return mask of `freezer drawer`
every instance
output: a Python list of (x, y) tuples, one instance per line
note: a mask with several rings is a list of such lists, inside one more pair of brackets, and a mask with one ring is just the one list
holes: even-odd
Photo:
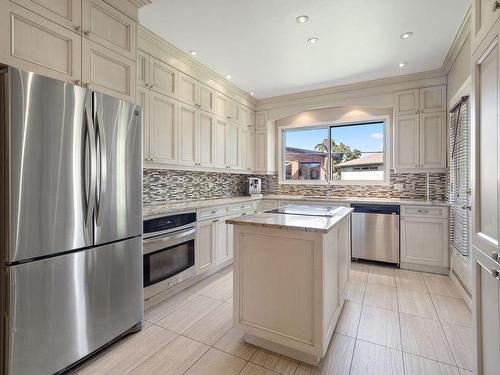
[(395, 214), (384, 214), (360, 212), (353, 212), (352, 217), (352, 257), (362, 259), (379, 261), (400, 264), (399, 238), (399, 215)]
[(142, 258), (142, 238), (138, 237), (133, 239), (74, 253), (19, 265), (8, 267), (9, 293), (7, 324), (7, 359), (10, 375), (51, 374), (66, 367), (99, 348), (129, 329), (143, 319)]

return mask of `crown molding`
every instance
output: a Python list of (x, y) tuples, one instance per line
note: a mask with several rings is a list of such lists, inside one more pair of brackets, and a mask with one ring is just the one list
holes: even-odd
[(471, 22), (472, 18), (471, 13), (471, 7), (470, 4), (458, 31), (448, 52), (441, 68), (444, 73), (448, 74), (463, 46), (467, 39), (470, 35), (471, 31)]
[[(365, 94), (368, 95), (388, 93), (392, 93), (398, 90), (421, 87), (421, 81), (433, 81), (428, 85), (433, 85), (446, 84), (447, 80), (446, 75), (440, 68), (436, 70), (428, 71), (404, 75), (394, 76), (373, 80), (313, 90), (273, 97), (258, 99), (257, 104), (258, 110), (262, 110), (275, 107), (282, 105), (288, 105), (292, 103), (302, 102), (305, 100), (313, 100), (322, 97), (343, 94), (348, 95), (351, 93), (355, 95)], [(406, 87), (397, 87), (402, 85)]]
[(155, 33), (139, 23), (138, 28), (138, 37), (143, 39), (152, 44), (176, 60), (174, 61), (165, 61), (176, 68), (189, 74), (186, 68), (193, 70), (208, 79), (206, 83), (213, 88), (231, 97), (242, 98), (237, 101), (254, 109), (257, 101), (254, 97), (227, 80), (222, 76), (201, 63), (183, 51), (179, 49)]

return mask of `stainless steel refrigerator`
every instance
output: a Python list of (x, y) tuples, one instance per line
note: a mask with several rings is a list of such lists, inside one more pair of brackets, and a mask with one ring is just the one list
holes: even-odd
[(1, 327), (3, 374), (51, 374), (65, 369), (128, 331), (139, 329), (143, 316), (142, 255), (142, 109), (136, 105), (74, 85), (6, 66), (0, 75), (0, 200), (0, 237), (3, 254), (1, 283), (3, 320)]

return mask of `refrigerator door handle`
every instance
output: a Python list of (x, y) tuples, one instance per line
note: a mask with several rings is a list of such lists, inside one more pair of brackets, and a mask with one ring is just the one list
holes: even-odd
[[(92, 220), (95, 207), (96, 183), (96, 166), (97, 162), (96, 157), (96, 137), (92, 113), (92, 106), (91, 93), (87, 91), (84, 108), (85, 115), (86, 135), (89, 143), (90, 155), (90, 159), (85, 155), (84, 157), (85, 167), (83, 172), (85, 184), (85, 191), (88, 192), (86, 198), (86, 202), (85, 225), (86, 229), (85, 233), (89, 236), (89, 228), (92, 228), (93, 224)], [(86, 170), (88, 169), (88, 175), (89, 181), (87, 181), (87, 175)], [(83, 150), (87, 150), (85, 146)], [(89, 159), (89, 165), (87, 165)]]
[(96, 112), (96, 123), (98, 147), (99, 161), (98, 159), (99, 165), (98, 167), (99, 171), (99, 176), (97, 196), (96, 223), (97, 226), (101, 226), (103, 214), (101, 214), (101, 207), (103, 207), (104, 200), (106, 196), (107, 172), (107, 156), (105, 130), (103, 119), (103, 103), (101, 94), (94, 93), (94, 101)]

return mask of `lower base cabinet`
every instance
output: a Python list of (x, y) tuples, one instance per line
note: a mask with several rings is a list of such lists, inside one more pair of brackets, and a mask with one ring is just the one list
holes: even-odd
[(216, 229), (215, 231), (216, 224), (212, 219), (207, 221), (199, 222), (197, 224), (197, 234), (195, 248), (196, 254), (195, 254), (197, 274), (201, 274), (215, 265), (215, 247)]
[(400, 226), (401, 238), (401, 267), (407, 269), (411, 269), (434, 272), (447, 273), (449, 269), (449, 230), (448, 207), (436, 207), (432, 208), (420, 207), (403, 207)]
[(497, 374), (500, 368), (500, 281), (499, 277), (500, 265), (489, 256), (474, 246), (471, 246), (471, 259), (473, 263), (473, 328), (474, 332), (473, 336), (477, 341), (475, 356), (474, 374)]

